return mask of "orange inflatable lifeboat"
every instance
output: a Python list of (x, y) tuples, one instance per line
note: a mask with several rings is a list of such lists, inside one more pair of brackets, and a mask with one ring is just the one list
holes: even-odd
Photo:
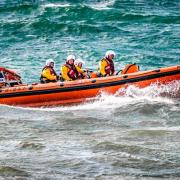
[[(14, 81), (16, 81), (16, 85), (11, 85), (9, 82), (8, 88), (5, 84), (7, 83), (1, 69), (1, 79), (4, 84), (0, 89), (0, 104), (15, 105), (29, 107), (50, 106), (63, 105), (83, 102), (91, 100), (103, 91), (113, 94), (121, 88), (126, 88), (130, 85), (134, 85), (140, 87), (138, 88), (143, 88), (155, 83), (165, 84), (175, 80), (180, 80), (180, 66), (175, 66), (146, 71), (139, 71), (138, 67), (133, 66), (133, 68), (129, 66), (130, 72), (127, 67), (122, 71), (120, 75), (87, 79), (83, 79), (74, 81), (69, 81), (52, 83), (42, 84), (36, 83), (29, 85), (23, 85), (20, 80), (20, 76), (17, 76)], [(9, 71), (10, 73), (13, 71)], [(15, 76), (18, 74), (14, 74)]]

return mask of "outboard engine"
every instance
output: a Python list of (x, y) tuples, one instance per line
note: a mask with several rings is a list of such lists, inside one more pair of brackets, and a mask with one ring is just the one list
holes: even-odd
[(8, 69), (7, 69), (3, 67), (0, 67), (0, 89), (1, 87), (5, 87), (7, 86), (12, 87), (16, 85), (21, 85), (22, 83), (21, 78), (22, 77), (13, 71)]

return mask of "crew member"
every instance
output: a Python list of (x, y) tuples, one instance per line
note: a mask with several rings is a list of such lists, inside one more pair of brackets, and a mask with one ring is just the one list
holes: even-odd
[(54, 69), (55, 64), (54, 61), (55, 60), (50, 59), (46, 61), (46, 65), (45, 66), (42, 70), (41, 76), (40, 79), (41, 83), (57, 82), (58, 78), (58, 77)]
[(115, 56), (115, 52), (111, 50), (107, 51), (104, 58), (100, 61), (99, 66), (99, 73), (101, 77), (110, 76), (114, 75), (115, 70), (114, 65), (114, 64), (113, 60)]
[(82, 68), (82, 67), (84, 63), (84, 61), (79, 58), (79, 59), (76, 60), (75, 63), (76, 68), (78, 72), (78, 79), (84, 79), (86, 77), (86, 73), (87, 71), (83, 69)]
[(74, 63), (75, 61), (75, 56), (73, 55), (69, 55), (66, 60), (66, 62), (61, 68), (61, 75), (63, 79), (64, 80), (66, 81), (70, 81), (78, 79), (78, 72), (76, 68)]

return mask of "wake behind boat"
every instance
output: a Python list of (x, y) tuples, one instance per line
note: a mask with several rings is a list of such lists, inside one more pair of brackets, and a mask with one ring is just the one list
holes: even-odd
[[(143, 88), (155, 83), (158, 84), (166, 84), (173, 81), (180, 80), (180, 66), (173, 66), (154, 70), (133, 72), (127, 70), (127, 71), (120, 75), (105, 77), (98, 78), (84, 79), (74, 81), (70, 81), (50, 83), (45, 84), (35, 83), (27, 85), (21, 83), (20, 76), (14, 72), (5, 68), (0, 68), (0, 82), (2, 86), (0, 90), (0, 104), (28, 107), (54, 106), (59, 105), (65, 105), (69, 104), (85, 102), (91, 100), (102, 92), (106, 92), (112, 94), (116, 93), (120, 88), (126, 88), (130, 85), (134, 85), (140, 88)], [(10, 77), (7, 82), (7, 75)], [(3, 86), (3, 84), (10, 86)]]

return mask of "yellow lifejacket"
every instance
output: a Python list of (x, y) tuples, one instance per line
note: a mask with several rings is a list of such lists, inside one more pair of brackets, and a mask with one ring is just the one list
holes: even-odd
[(86, 76), (85, 71), (83, 69), (76, 65), (77, 66), (75, 66), (78, 72), (78, 79), (84, 79)]
[(75, 66), (76, 65), (71, 65), (67, 63), (65, 64), (61, 67), (61, 75), (63, 79), (64, 80), (69, 81), (73, 80), (78, 79), (78, 72)]
[(113, 61), (109, 61), (108, 59), (104, 58), (100, 61), (99, 66), (99, 71), (102, 76), (106, 76), (107, 75), (111, 76), (115, 74), (114, 73), (115, 70)]
[(58, 77), (55, 71), (52, 67), (46, 66), (45, 66), (42, 71), (40, 79), (42, 83), (55, 82), (57, 81), (57, 77)]

